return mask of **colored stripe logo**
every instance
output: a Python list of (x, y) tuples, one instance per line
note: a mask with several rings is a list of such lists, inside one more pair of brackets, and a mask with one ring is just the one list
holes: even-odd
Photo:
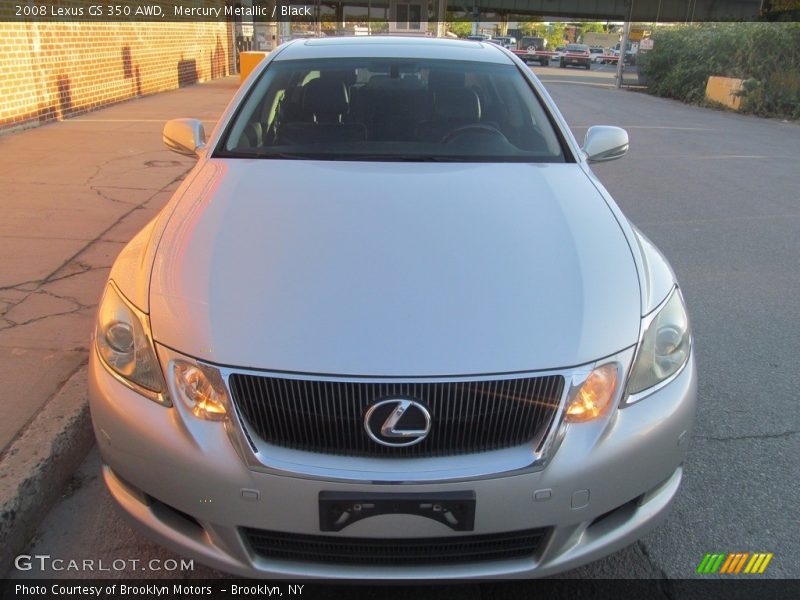
[(707, 553), (695, 571), (699, 574), (763, 574), (772, 558), (774, 553), (756, 553), (742, 552), (740, 553)]

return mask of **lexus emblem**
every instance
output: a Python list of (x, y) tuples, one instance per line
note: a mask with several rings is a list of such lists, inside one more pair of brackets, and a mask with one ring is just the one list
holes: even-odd
[(381, 445), (392, 447), (399, 447), (410, 446), (423, 441), (429, 433), (431, 428), (431, 416), (425, 406), (413, 400), (402, 398), (393, 398), (378, 402), (369, 407), (364, 417), (364, 427), (370, 438)]

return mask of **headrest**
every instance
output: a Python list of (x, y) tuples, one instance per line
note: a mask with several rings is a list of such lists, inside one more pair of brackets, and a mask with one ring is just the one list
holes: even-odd
[(428, 89), (435, 90), (448, 87), (462, 87), (465, 83), (465, 76), (463, 72), (444, 70), (434, 70), (429, 72), (428, 77)]
[(321, 80), (327, 80), (344, 83), (348, 87), (356, 83), (357, 77), (355, 69), (341, 69), (339, 70), (331, 70), (321, 71), (320, 76)]
[(480, 120), (481, 114), (481, 109), (479, 97), (473, 90), (463, 87), (458, 88), (443, 88), (435, 92), (434, 111), (437, 116), (445, 118), (469, 121), (476, 121)]
[(391, 86), (391, 80), (390, 76), (386, 75), (372, 75), (367, 82), (366, 87), (372, 89), (383, 89), (387, 88)]
[(319, 117), (326, 117), (330, 118), (347, 113), (348, 107), (347, 89), (343, 82), (330, 79), (317, 78), (308, 82), (303, 88), (303, 110)]

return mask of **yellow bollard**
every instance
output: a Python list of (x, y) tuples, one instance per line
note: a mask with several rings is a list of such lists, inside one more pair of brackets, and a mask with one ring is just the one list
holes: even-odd
[(241, 52), (239, 56), (240, 60), (240, 85), (258, 64), (262, 60), (266, 57), (267, 52), (257, 51), (247, 51), (245, 52)]

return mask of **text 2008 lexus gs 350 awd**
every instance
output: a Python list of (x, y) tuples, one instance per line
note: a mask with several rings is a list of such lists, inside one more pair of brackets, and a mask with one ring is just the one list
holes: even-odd
[(620, 157), (628, 148), (627, 133), (615, 127), (593, 127), (580, 148), (539, 80), (508, 51), (494, 44), (418, 38), (367, 37), (299, 40), (280, 46), (259, 65), (236, 95), (207, 142), (200, 122), (183, 118), (166, 123), (163, 140), (174, 150), (198, 156), (197, 164), (160, 214), (128, 244), (114, 264), (98, 313), (91, 360), (91, 410), (109, 491), (130, 520), (164, 545), (216, 568), (245, 576), (371, 579), (502, 578), (550, 575), (596, 559), (635, 541), (664, 519), (679, 487), (695, 409), (696, 383), (691, 334), (680, 288), (664, 256), (626, 219), (587, 164)]

